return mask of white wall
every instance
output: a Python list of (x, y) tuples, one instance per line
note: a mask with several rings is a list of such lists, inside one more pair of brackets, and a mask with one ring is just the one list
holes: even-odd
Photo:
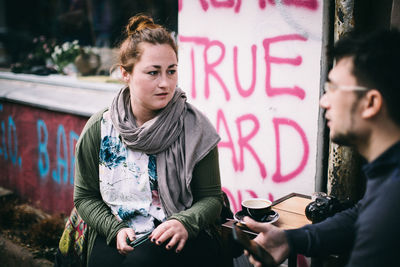
[(189, 100), (207, 115), (218, 131), (222, 139), (219, 145), (221, 176), (223, 189), (229, 196), (234, 211), (240, 210), (240, 201), (251, 196), (276, 199), (291, 192), (310, 194), (314, 191), (316, 166), (316, 157), (321, 50), (322, 42), (322, 18), (323, 0), (180, 0), (179, 5), (179, 84), (187, 93)]

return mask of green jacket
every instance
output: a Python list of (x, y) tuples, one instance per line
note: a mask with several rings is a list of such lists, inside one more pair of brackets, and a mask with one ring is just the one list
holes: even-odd
[[(99, 185), (99, 157), (101, 138), (101, 123), (102, 115), (107, 110), (102, 110), (91, 117), (88, 121), (83, 130), (77, 143), (76, 150), (74, 193), (74, 203), (79, 214), (89, 227), (87, 259), (89, 259), (97, 234), (104, 236), (109, 244), (115, 242), (116, 236), (119, 230), (129, 226), (124, 222), (119, 222), (111, 212), (110, 208), (103, 202), (100, 192)], [(194, 199), (192, 207), (188, 209), (172, 215), (167, 220), (175, 219), (181, 222), (188, 232), (190, 238), (196, 237), (200, 230), (204, 229), (216, 222), (219, 218), (222, 206), (222, 194), (220, 180), (217, 146), (209, 154), (197, 164), (193, 172), (193, 178), (191, 184)]]

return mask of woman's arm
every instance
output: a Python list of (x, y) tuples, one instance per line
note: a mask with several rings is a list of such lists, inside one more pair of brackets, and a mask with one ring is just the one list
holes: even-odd
[(175, 219), (182, 223), (188, 232), (189, 238), (197, 236), (198, 232), (209, 225), (216, 223), (220, 215), (222, 207), (222, 195), (220, 177), (218, 155), (218, 149), (216, 147), (208, 153), (195, 167), (193, 173), (191, 185), (194, 199), (192, 207), (186, 210), (173, 215), (167, 220)]
[(104, 110), (93, 115), (86, 124), (77, 143), (76, 151), (74, 191), (74, 203), (80, 215), (87, 224), (99, 234), (106, 237), (108, 245), (114, 240), (119, 230), (127, 226), (124, 222), (119, 222), (111, 212), (109, 208), (103, 201), (100, 193), (99, 184), (99, 154), (101, 138), (101, 120)]

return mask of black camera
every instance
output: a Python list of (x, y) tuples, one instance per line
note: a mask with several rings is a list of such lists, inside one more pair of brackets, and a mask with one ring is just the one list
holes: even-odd
[(322, 221), (338, 212), (339, 212), (351, 206), (349, 201), (345, 201), (341, 202), (336, 197), (332, 196), (320, 196), (306, 206), (305, 213), (306, 217), (313, 223), (317, 223)]

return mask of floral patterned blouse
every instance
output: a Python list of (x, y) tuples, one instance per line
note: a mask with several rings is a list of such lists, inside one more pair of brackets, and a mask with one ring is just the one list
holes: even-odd
[(135, 233), (139, 235), (148, 231), (152, 231), (155, 227), (155, 222), (160, 222), (165, 221), (166, 217), (161, 205), (158, 193), (156, 156), (152, 155), (148, 155), (142, 152), (134, 151), (127, 147), (121, 140), (119, 134), (113, 126), (111, 120), (109, 110), (103, 114), (101, 122), (101, 140), (99, 166), (99, 170), (100, 192), (104, 202), (110, 207), (113, 214), (120, 220), (126, 221), (130, 227), (134, 229)]

